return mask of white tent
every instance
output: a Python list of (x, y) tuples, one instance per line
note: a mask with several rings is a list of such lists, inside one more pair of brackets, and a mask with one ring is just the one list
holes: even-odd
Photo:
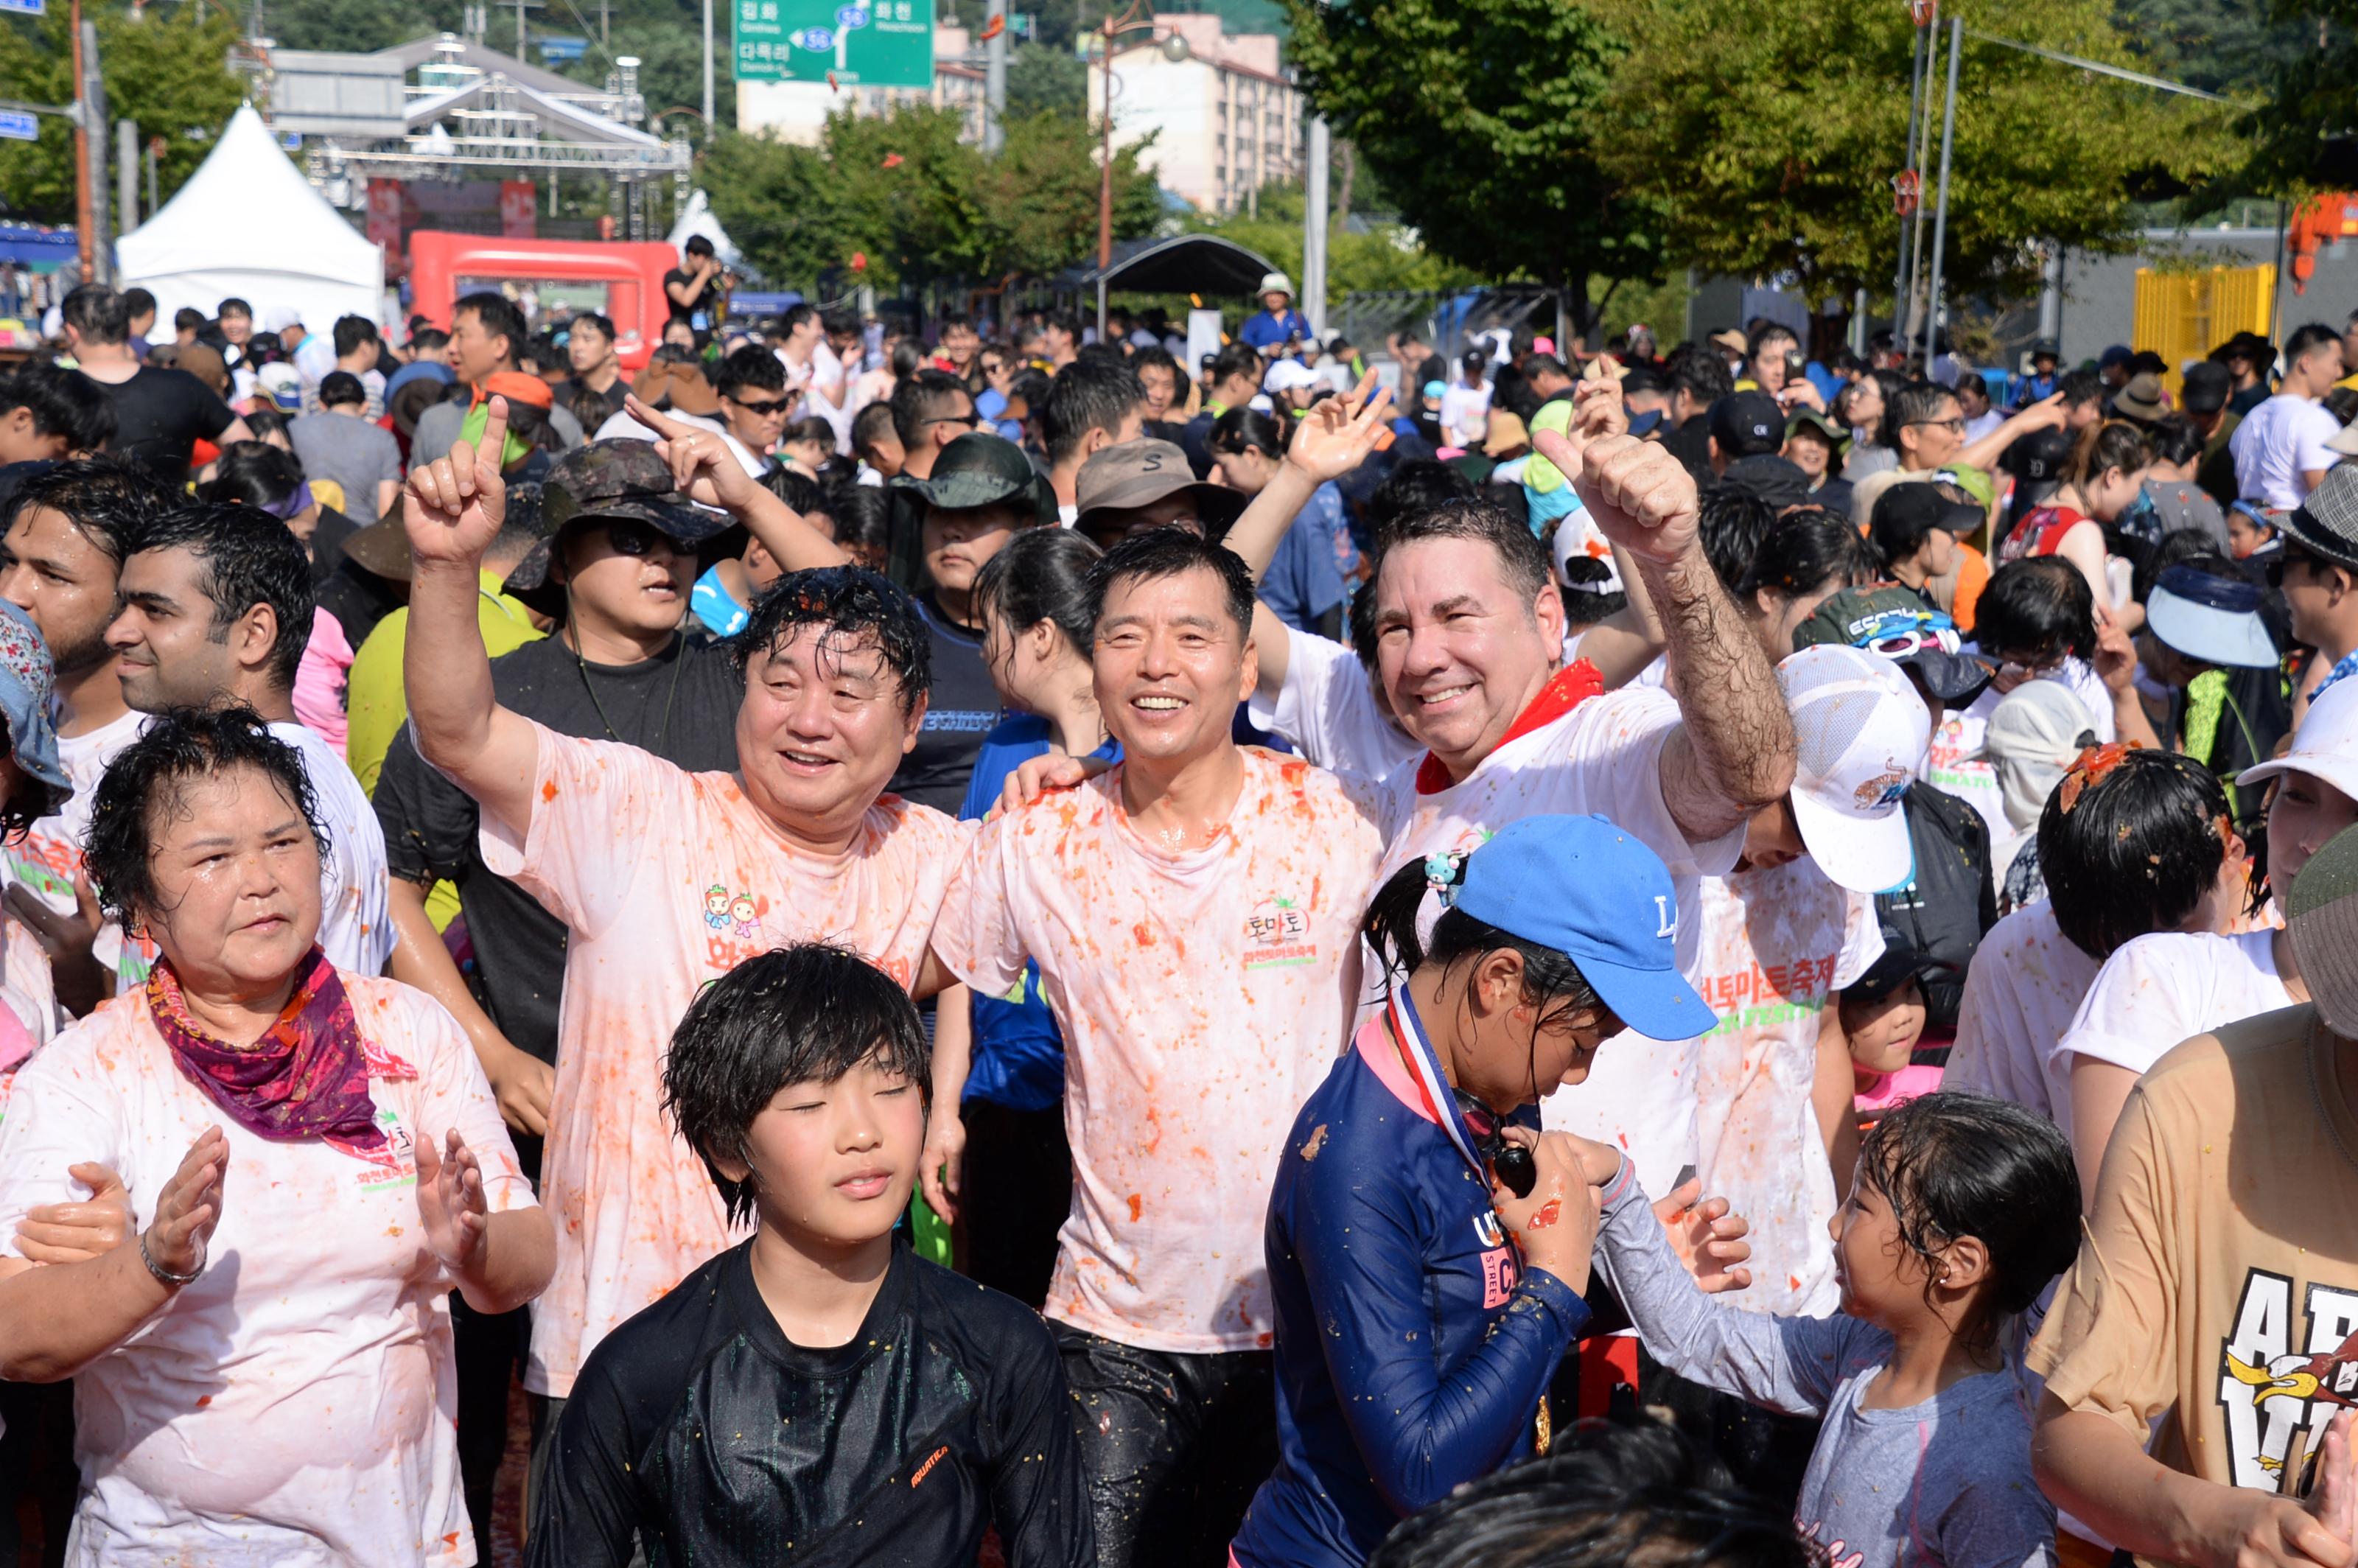
[(710, 241), (719, 260), (730, 268), (741, 268), (744, 265), (742, 254), (710, 210), (706, 192), (698, 187), (693, 190), (667, 236), (667, 243), (676, 250), (680, 249), (690, 236), (699, 234)]
[(251, 302), (259, 319), (275, 307), (292, 307), (312, 330), (326, 333), (339, 316), (355, 314), (378, 321), (384, 309), (383, 256), (379, 246), (361, 234), (313, 189), (275, 140), (258, 114), (249, 104), (236, 111), (203, 165), (155, 216), (116, 243), (123, 286), (147, 287), (157, 297), (159, 320), (168, 324), (178, 308), (190, 306), (211, 316), (222, 298), (234, 296)]

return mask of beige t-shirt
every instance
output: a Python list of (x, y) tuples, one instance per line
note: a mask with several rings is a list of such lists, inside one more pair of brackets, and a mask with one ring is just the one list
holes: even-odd
[(1067, 1040), (1065, 1123), (1074, 1159), (1073, 1195), (1045, 1311), (1051, 1318), (1130, 1346), (1196, 1355), (1269, 1347), (1272, 1330), (1262, 1235), (1279, 1148), (1301, 1106), (1347, 1044), (1361, 973), (1358, 935), (1382, 844), (1373, 791), (1291, 758), (1247, 748), (1243, 785), (1225, 828), (1206, 847), (1173, 854), (1140, 834), (1122, 807), (1122, 770), (1042, 798), (984, 827), (973, 862), (945, 901), (934, 946), (941, 959), (982, 994), (1002, 994), (1036, 956), (1044, 994)]
[(825, 858), (795, 851), (746, 799), (730, 773), (690, 773), (634, 746), (573, 739), (539, 726), (534, 815), (520, 842), (485, 815), (480, 843), (487, 868), (521, 884), (568, 926), (557, 1068), (543, 1168), (544, 1197), (557, 1229), (557, 1271), (535, 1310), (526, 1388), (562, 1398), (598, 1340), (736, 1239), (708, 1173), (663, 1114), (661, 1075), (672, 1033), (698, 990), (747, 958), (785, 943), (825, 939), (849, 946), (906, 987), (922, 963), (945, 889), (970, 843), (969, 827), (887, 795), (868, 810), (858, 838), (844, 855)]
[(2109, 1142), (2085, 1241), (2028, 1359), (2066, 1407), (2108, 1417), (2142, 1444), (2154, 1419), (2165, 1416), (2151, 1451), (2169, 1467), (2212, 1482), (2273, 1491), (2317, 1444), (2331, 1416), (2358, 1397), (2358, 1365), (2351, 1346), (2358, 1324), (2358, 1124), (2346, 1096), (2358, 1069), (2358, 1044), (2337, 1043), (2307, 1004), (2258, 1015), (2188, 1041), (2157, 1062), (2133, 1090)]

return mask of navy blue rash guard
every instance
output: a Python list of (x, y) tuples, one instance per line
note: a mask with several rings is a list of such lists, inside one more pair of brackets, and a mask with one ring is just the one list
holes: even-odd
[(1257, 1495), (1231, 1549), (1243, 1568), (1359, 1565), (1400, 1519), (1444, 1498), (1454, 1487), (1531, 1454), (1536, 1411), (1562, 1357), (1590, 1317), (1582, 1298), (1549, 1271), (1523, 1270), (1493, 1210), (1489, 1191), (1423, 1106), (1419, 1090), (1379, 1020), (1367, 1025), (1297, 1116), (1276, 1177), (1264, 1239), (1274, 1314), (1280, 1466)]

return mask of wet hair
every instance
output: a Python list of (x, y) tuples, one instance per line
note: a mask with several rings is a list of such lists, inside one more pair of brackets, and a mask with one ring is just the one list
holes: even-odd
[(85, 341), (101, 346), (127, 342), (129, 313), (123, 296), (104, 284), (87, 283), (77, 286), (65, 296), (60, 307), (61, 319)]
[(290, 689), (311, 631), (316, 610), (310, 562), (303, 546), (280, 519), (252, 505), (234, 502), (200, 501), (167, 512), (146, 525), (137, 545), (141, 553), (186, 547), (200, 562), (199, 589), (212, 605), (211, 637), (225, 643), (230, 629), (252, 607), (265, 603), (274, 611), (277, 630), (265, 672), (280, 689)]
[(472, 312), (487, 337), (504, 338), (508, 346), (504, 358), (513, 363), (528, 345), (528, 330), (520, 308), (497, 290), (484, 289), (463, 295), (452, 306), (452, 320), (463, 312)]
[(828, 489), (822, 510), (836, 523), (836, 543), (845, 549), (856, 545), (881, 551), (887, 547), (890, 527), (891, 502), (889, 492), (882, 487), (849, 483)]
[(742, 388), (783, 394), (786, 387), (786, 368), (773, 351), (757, 344), (746, 344), (725, 355), (711, 368), (710, 378), (716, 394), (724, 397), (733, 397)]
[(1087, 579), (1088, 619), (1092, 642), (1110, 591), (1118, 584), (1137, 580), (1176, 578), (1194, 570), (1210, 570), (1221, 584), (1225, 609), (1244, 640), (1250, 638), (1256, 594), (1249, 569), (1233, 551), (1191, 529), (1168, 526), (1142, 530), (1120, 540), (1090, 567)]
[(1988, 1253), (1988, 1282), (1960, 1327), (1960, 1337), (1985, 1347), (1996, 1342), (2002, 1320), (2024, 1312), (2074, 1260), (2080, 1240), (2081, 1186), (2069, 1140), (2051, 1119), (2011, 1103), (1977, 1095), (1950, 1091), (1929, 1093), (1890, 1110), (1864, 1132), (1859, 1150), (1857, 1174), (1892, 1206), (1899, 1239), (1927, 1268), (1925, 1292), (1928, 1304), (1939, 1275), (1937, 1250), (1965, 1236), (1978, 1238)]
[(1206, 445), (1215, 453), (1238, 454), (1255, 449), (1274, 462), (1282, 459), (1287, 448), (1288, 429), (1271, 416), (1245, 406), (1234, 407), (1220, 415), (1211, 429)]
[(2229, 803), (2220, 781), (2201, 763), (2181, 753), (2113, 746), (2086, 750), (2067, 770), (2042, 809), (2037, 830), (2039, 861), (2057, 925), (2066, 939), (2100, 962), (2135, 937), (2179, 927), (2216, 883), (2227, 845)]
[(112, 441), (117, 431), (117, 416), (113, 399), (98, 384), (80, 371), (29, 362), (0, 382), (0, 413), (27, 407), (35, 433), (46, 437), (64, 437), (70, 452), (96, 452)]
[(2127, 421), (2107, 420), (2081, 433), (2061, 477), (2077, 488), (2115, 468), (2130, 474), (2151, 464), (2153, 453), (2143, 430)]
[(1552, 579), (1552, 560), (1522, 515), (1488, 499), (1476, 498), (1450, 503), (1396, 519), (1379, 541), (1379, 559), (1403, 546), (1429, 539), (1465, 539), (1489, 545), (1499, 557), (1501, 576), (1528, 605)]
[(976, 574), (971, 597), (978, 612), (1014, 632), (1045, 622), (1054, 623), (1076, 652), (1087, 656), (1096, 616), (1089, 575), (1103, 554), (1087, 536), (1067, 528), (1035, 528), (1016, 533)]
[(1669, 1422), (1641, 1417), (1625, 1423), (1589, 1418), (1557, 1434), (1549, 1454), (1467, 1483), (1398, 1525), (1368, 1561), (1367, 1568), (1814, 1568), (1821, 1557), (1797, 1534), (1790, 1511), (1735, 1487), (1723, 1463)]
[(290, 421), (285, 413), (275, 407), (255, 407), (243, 416), (255, 441), (265, 441), (273, 434), (287, 435)]
[(86, 540), (117, 566), (140, 547), (139, 538), (152, 521), (183, 503), (182, 499), (157, 479), (146, 465), (112, 456), (64, 460), (31, 474), (17, 486), (0, 524), (9, 524), (34, 506), (54, 511), (63, 516)]
[(1476, 500), (1478, 489), (1463, 469), (1436, 459), (1410, 459), (1397, 463), (1375, 488), (1366, 504), (1368, 525), (1380, 550), (1393, 526), (1402, 518), (1444, 507), (1449, 503)]
[(1378, 669), (1379, 655), (1375, 613), (1376, 596), (1369, 585), (1363, 584), (1350, 597), (1347, 611), (1348, 638), (1354, 653), (1364, 671), (1373, 672)]
[(2009, 653), (2068, 654), (2087, 662), (2096, 651), (2093, 594), (2082, 572), (2068, 560), (2052, 556), (2025, 557), (2004, 565), (1992, 574), (1976, 604), (1975, 638), (1980, 648), (1993, 654)]
[(300, 462), (288, 451), (259, 440), (235, 442), (222, 449), (214, 470), (215, 477), (197, 489), (198, 499), (207, 502), (235, 503), (269, 511), (294, 497), (305, 481)]
[(905, 715), (932, 689), (931, 639), (922, 617), (906, 595), (878, 574), (851, 566), (786, 572), (753, 604), (747, 625), (730, 643), (730, 657), (741, 678), (747, 676), (753, 656), (782, 647), (803, 625), (821, 625), (827, 647), (846, 650), (872, 640), (886, 667), (898, 677), (900, 707)]
[(1730, 595), (1739, 591), (1764, 541), (1777, 529), (1779, 522), (1777, 508), (1744, 485), (1722, 481), (1704, 487), (1698, 499), (1698, 535), (1702, 547), (1716, 576)]
[[(1601, 1007), (1596, 992), (1571, 958), (1555, 949), (1525, 939), (1450, 906), (1443, 910), (1427, 937), (1419, 935), (1419, 920), (1431, 883), (1428, 860), (1419, 859), (1402, 866), (1377, 889), (1364, 917), (1360, 933), (1383, 966), (1387, 985), (1404, 985), (1412, 975), (1431, 965), (1443, 969), (1506, 948), (1521, 956), (1524, 971), (1522, 1001), (1534, 1009), (1533, 1041), (1552, 1017)], [(1462, 881), (1466, 857), (1450, 857), (1453, 882)]]
[(1747, 603), (1764, 588), (1788, 598), (1802, 598), (1832, 588), (1862, 587), (1878, 580), (1879, 574), (1857, 530), (1846, 521), (1823, 514), (1804, 512), (1781, 519), (1762, 536), (1750, 565), (1733, 591)]
[(325, 859), (330, 844), (300, 752), (271, 733), (265, 720), (251, 707), (236, 704), (216, 708), (174, 708), (152, 719), (136, 740), (112, 760), (95, 792), (86, 841), (86, 869), (103, 912), (128, 931), (156, 902), (151, 860), (155, 827), (167, 816), (185, 814), (187, 787), (194, 781), (222, 775), (242, 765), (258, 770), (296, 806)]
[(765, 471), (756, 481), (798, 514), (818, 513), (833, 517), (828, 500), (818, 482), (806, 475), (788, 468), (775, 467)]
[(926, 368), (898, 381), (890, 400), (891, 420), (904, 449), (914, 449), (931, 423), (945, 413), (955, 398), (972, 398), (963, 382), (949, 373)]
[(1033, 406), (1041, 416), (1043, 435), (1051, 462), (1062, 462), (1077, 452), (1086, 435), (1094, 428), (1117, 435), (1127, 416), (1145, 400), (1144, 387), (1134, 371), (1118, 362), (1077, 360), (1055, 373), (1044, 404)]
[(1714, 344), (1682, 343), (1666, 357), (1663, 369), (1671, 394), (1684, 390), (1698, 411), (1733, 394), (1733, 379), (1722, 351)]
[(819, 942), (775, 948), (746, 960), (699, 991), (672, 1034), (662, 1074), (663, 1102), (679, 1134), (702, 1158), (732, 1223), (743, 1223), (755, 1212), (755, 1182), (732, 1182), (719, 1171), (715, 1156), (751, 1165), (747, 1139), (752, 1123), (784, 1087), (799, 1083), (831, 1085), (865, 1063), (907, 1078), (925, 1096), (930, 1096), (930, 1054), (918, 1012), (901, 985), (849, 949)]

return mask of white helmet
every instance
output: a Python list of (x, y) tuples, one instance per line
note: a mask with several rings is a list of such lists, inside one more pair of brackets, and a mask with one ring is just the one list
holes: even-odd
[(1286, 275), (1282, 272), (1271, 272), (1263, 276), (1257, 292), (1265, 295), (1271, 292), (1282, 293), (1291, 297), (1294, 291), (1292, 283)]

